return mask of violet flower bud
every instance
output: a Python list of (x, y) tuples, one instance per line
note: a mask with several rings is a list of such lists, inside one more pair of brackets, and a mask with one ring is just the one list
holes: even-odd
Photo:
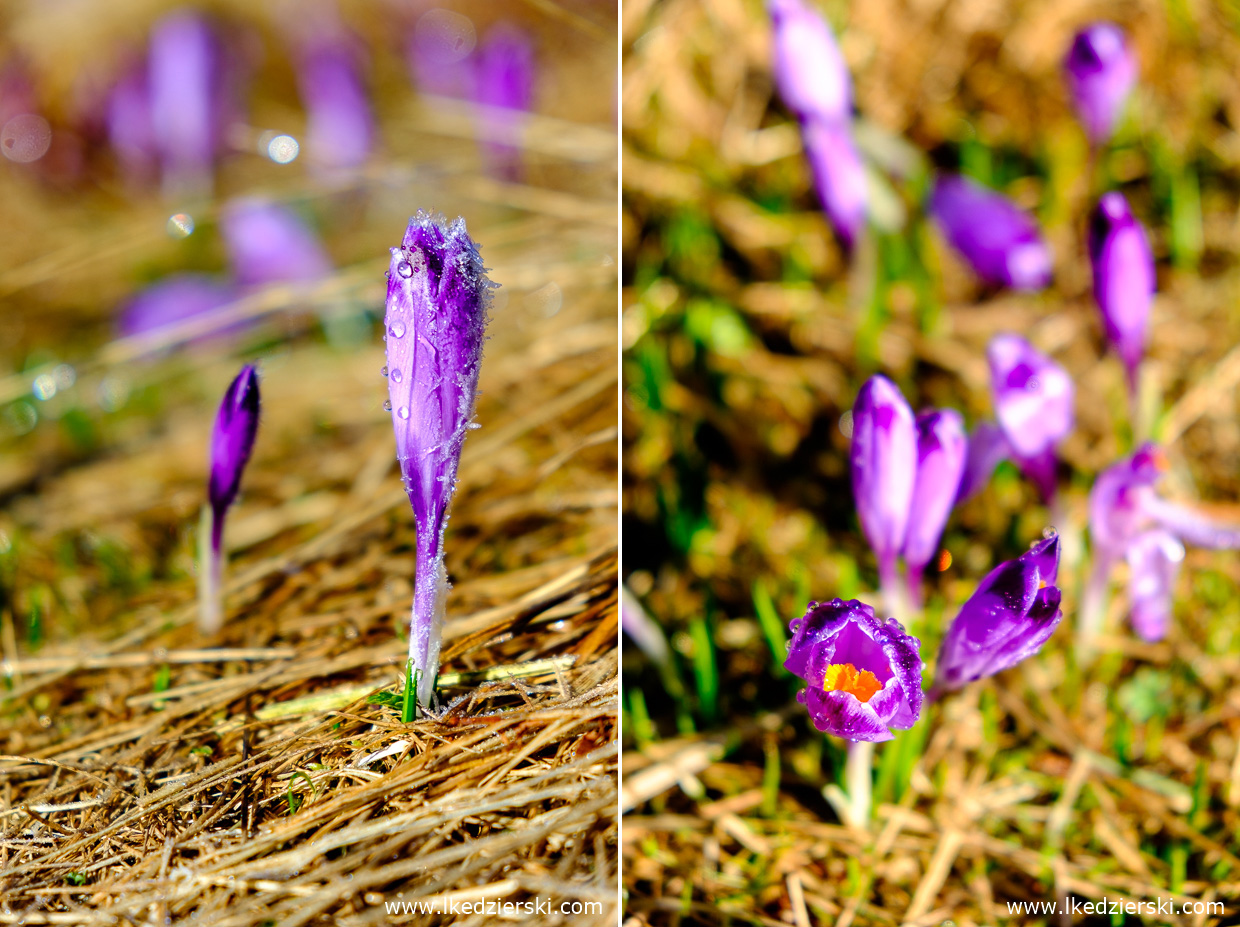
[(1133, 216), (1123, 195), (1113, 191), (1102, 196), (1091, 218), (1089, 237), (1089, 250), (1093, 272), (1094, 295), (1100, 310), (1106, 335), (1126, 367), (1130, 392), (1135, 395), (1137, 370), (1145, 350), (1151, 305), (1156, 283), (1154, 260), (1145, 231)]
[(968, 443), (962, 417), (954, 409), (925, 411), (916, 417), (918, 462), (903, 551), (909, 574), (909, 587), (915, 598), (919, 597), (919, 579), (925, 567), (934, 556), (955, 501), (965, 465)]
[(1113, 133), (1137, 76), (1136, 61), (1129, 48), (1124, 32), (1114, 23), (1100, 22), (1082, 29), (1076, 35), (1064, 63), (1066, 81), (1074, 106), (1092, 144), (1097, 146), (1107, 142)]
[(442, 217), (419, 212), (410, 222), (401, 247), (392, 249), (385, 315), (387, 368), (391, 411), (403, 481), (415, 515), (417, 561), (408, 658), (418, 677), (418, 701), (428, 705), (438, 669), (443, 616), (448, 585), (444, 564), (443, 539), (464, 439), (471, 427), (491, 287), (476, 246), (468, 235), (463, 218), (447, 224)]
[(917, 431), (912, 411), (898, 387), (884, 376), (874, 375), (863, 385), (854, 404), (850, 458), (854, 499), (862, 529), (877, 557), (881, 581), (885, 589), (894, 588), (896, 561), (904, 546), (914, 491), (918, 451)]
[(1128, 546), (1126, 556), (1129, 566), (1129, 593), (1131, 601), (1131, 625), (1138, 636), (1149, 642), (1159, 641), (1165, 637), (1170, 625), (1174, 587), (1181, 563), (1186, 553), (1183, 544), (1169, 532), (1159, 529), (1151, 529), (1135, 536)]
[(1011, 450), (1001, 428), (993, 422), (983, 421), (978, 423), (969, 438), (966, 458), (955, 502), (960, 503), (966, 501), (982, 489), (989, 480), (998, 464), (1011, 455)]
[(207, 23), (196, 14), (182, 10), (170, 13), (157, 23), (150, 38), (148, 72), (152, 127), (156, 144), (162, 158), (166, 184), (171, 192), (209, 188), (211, 167), (220, 144), (224, 110), (221, 50)]
[(988, 574), (948, 628), (939, 652), (933, 693), (956, 690), (972, 682), (995, 674), (1011, 667), (1036, 653), (1047, 641), (1062, 618), (1060, 590), (1055, 586), (1060, 550), (1058, 535), (1051, 535), (1014, 560), (1002, 563)]
[(1051, 281), (1052, 257), (1034, 219), (1002, 195), (962, 176), (944, 175), (938, 177), (928, 207), (950, 243), (986, 282), (1022, 290), (1042, 289)]
[(789, 623), (792, 636), (784, 666), (808, 684), (796, 697), (807, 708), (816, 729), (852, 741), (878, 742), (893, 739), (892, 729), (908, 729), (919, 719), (922, 704), (920, 640), (907, 634), (896, 620), (879, 621), (869, 604), (837, 599), (824, 603), (810, 602), (805, 616)]
[(311, 282), (331, 274), (332, 264), (317, 237), (298, 215), (285, 206), (261, 198), (244, 198), (232, 202), (224, 210), (220, 222), (236, 279), (243, 285), (258, 285), (280, 282)]
[(850, 126), (845, 122), (829, 122), (817, 117), (809, 117), (802, 124), (803, 143), (822, 207), (846, 247), (851, 250), (867, 220), (868, 212), (867, 181), (865, 168), (853, 140)]
[(518, 115), (529, 110), (533, 102), (535, 71), (533, 42), (523, 30), (502, 22), (489, 30), (479, 45), (474, 70), (474, 100), (490, 108), (483, 111), (485, 148), (494, 170), (505, 179), (517, 180), (521, 171), (521, 149), (494, 139), (502, 139), (512, 135)]
[(801, 120), (816, 119), (829, 123), (843, 124), (851, 117), (852, 95), (850, 75), (830, 27), (820, 13), (801, 0), (768, 0), (768, 7), (773, 23), (773, 70), (776, 87), (785, 105)]
[(152, 120), (150, 96), (145, 69), (136, 69), (123, 76), (109, 92), (106, 103), (106, 125), (109, 143), (126, 174), (135, 179), (144, 179), (153, 174), (157, 163), (158, 153)]
[(234, 300), (236, 296), (235, 288), (221, 279), (203, 274), (180, 274), (165, 278), (147, 287), (130, 299), (121, 311), (117, 325), (119, 334), (125, 337), (145, 334), (210, 312)]
[(307, 112), (306, 151), (309, 158), (318, 165), (329, 169), (354, 168), (364, 163), (370, 152), (374, 133), (373, 118), (356, 57), (344, 41), (319, 42), (307, 51), (302, 60), (298, 75), (300, 93)]
[(221, 625), (222, 615), (219, 598), (220, 579), (223, 555), (222, 544), (225, 514), (238, 494), (241, 477), (252, 451), (259, 423), (260, 399), (257, 369), (252, 365), (245, 365), (226, 392), (217, 415), (212, 435), (210, 459), (211, 468), (208, 489), (208, 510), (204, 509), (204, 530), (200, 540), (209, 542), (201, 545), (199, 624), (204, 633), (216, 633)]
[(1019, 336), (1005, 333), (992, 339), (987, 349), (996, 416), (1013, 458), (1049, 501), (1055, 489), (1056, 445), (1071, 432), (1074, 422), (1074, 387), (1066, 371)]

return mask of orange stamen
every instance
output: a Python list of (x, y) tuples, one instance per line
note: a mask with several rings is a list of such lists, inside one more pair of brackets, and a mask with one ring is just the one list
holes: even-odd
[(883, 686), (872, 672), (865, 670), (858, 671), (852, 663), (832, 664), (827, 667), (823, 685), (824, 691), (843, 691), (852, 694), (861, 702), (868, 702)]

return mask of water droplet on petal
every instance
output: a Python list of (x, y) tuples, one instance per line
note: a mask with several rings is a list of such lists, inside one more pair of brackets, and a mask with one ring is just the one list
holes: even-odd
[(1053, 526), (1048, 526), (1043, 528), (1042, 534), (1043, 539), (1049, 539), (1057, 534), (1057, 529)]
[(390, 399), (385, 401), (383, 407), (385, 411), (390, 412), (392, 409), (392, 404)]
[(405, 334), (406, 328), (405, 324), (400, 320), (393, 322), (389, 329), (389, 333), (396, 338), (401, 338)]
[(388, 367), (384, 366), (381, 370), (381, 376), (386, 377), (389, 375)]
[(399, 368), (392, 368), (390, 375), (392, 381), (399, 384), (402, 380), (402, 374)]
[(412, 266), (407, 262), (403, 261), (397, 264), (397, 271), (400, 276), (407, 279), (411, 277), (413, 272)]
[(407, 420), (410, 415), (410, 410), (406, 407), (403, 406), (399, 408), (397, 415), (403, 420)]

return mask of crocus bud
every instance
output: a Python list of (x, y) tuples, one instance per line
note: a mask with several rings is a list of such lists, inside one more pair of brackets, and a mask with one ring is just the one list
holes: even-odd
[(1015, 560), (1002, 563), (987, 575), (950, 625), (942, 643), (937, 662), (934, 692), (951, 691), (1009, 668), (1036, 653), (1050, 637), (1062, 617), (1060, 608), (1061, 594), (1056, 585), (1060, 547), (1058, 535), (1051, 535)]
[(878, 742), (893, 739), (892, 729), (908, 729), (919, 719), (922, 704), (920, 640), (907, 634), (896, 620), (879, 621), (870, 606), (855, 600), (835, 600), (824, 603), (811, 602), (804, 617), (791, 621), (792, 637), (784, 667), (807, 682), (807, 688), (798, 693), (797, 700), (806, 706), (816, 729), (852, 741)]
[[(489, 30), (479, 45), (474, 72), (474, 100), (487, 107), (482, 116), (485, 122), (483, 133), (488, 139), (501, 138), (512, 134), (512, 127), (518, 114), (529, 110), (533, 101), (535, 71), (533, 42), (525, 32), (512, 25), (500, 23)], [(490, 141), (485, 147), (494, 170), (505, 179), (518, 180), (520, 173), (520, 149), (502, 142)]]
[(1010, 456), (1011, 450), (1001, 428), (993, 422), (983, 421), (978, 423), (968, 439), (968, 448), (965, 463), (957, 493), (957, 504), (966, 501), (982, 489), (988, 481), (998, 464)]
[(447, 224), (443, 218), (421, 212), (411, 220), (400, 248), (392, 248), (385, 316), (387, 369), (391, 412), (403, 481), (415, 515), (417, 561), (408, 658), (418, 677), (418, 702), (428, 704), (438, 669), (441, 633), (448, 584), (443, 559), (443, 538), (465, 435), (471, 428), (491, 287), (476, 246), (468, 235), (463, 218)]
[(313, 163), (328, 169), (356, 167), (364, 162), (369, 154), (374, 133), (373, 120), (356, 57), (346, 43), (340, 40), (318, 43), (307, 50), (302, 59), (298, 74), (300, 93), (307, 112), (306, 154)]
[(913, 413), (898, 387), (884, 376), (877, 375), (870, 378), (859, 391), (853, 410), (853, 424), (850, 454), (853, 492), (860, 524), (878, 559), (880, 575), (886, 588), (894, 581), (896, 560), (903, 549), (913, 497), (918, 450), (917, 433)]
[(222, 213), (222, 229), (235, 276), (242, 285), (257, 285), (280, 282), (309, 282), (322, 278), (331, 272), (331, 262), (315, 234), (293, 211), (281, 205), (259, 198), (245, 198), (231, 202)]
[(200, 603), (199, 626), (206, 633), (218, 632), (222, 619), (222, 610), (219, 598), (223, 554), (222, 545), (225, 514), (237, 495), (242, 474), (251, 454), (259, 424), (260, 402), (257, 369), (247, 364), (229, 386), (218, 411), (211, 440), (208, 494), (208, 507), (204, 510), (203, 529), (200, 539)]
[(1072, 431), (1074, 420), (1074, 387), (1066, 371), (1019, 336), (1007, 334), (993, 338), (987, 349), (996, 416), (1012, 455), (1022, 470), (1039, 488), (1044, 498), (1049, 499), (1054, 495), (1056, 462), (1055, 446)]
[(1051, 280), (1052, 257), (1034, 219), (1002, 195), (962, 176), (942, 175), (936, 182), (930, 201), (930, 210), (950, 243), (986, 282), (1022, 290), (1034, 290), (1044, 288)]
[(121, 336), (142, 335), (208, 313), (234, 300), (236, 296), (235, 288), (223, 280), (212, 276), (197, 274), (180, 274), (163, 279), (149, 286), (130, 299), (121, 311), (117, 326)]
[(1101, 145), (1111, 137), (1136, 79), (1136, 62), (1122, 30), (1114, 23), (1100, 22), (1087, 27), (1076, 34), (1064, 64), (1066, 81), (1074, 106), (1092, 144)]
[(1129, 591), (1131, 602), (1131, 622), (1133, 629), (1142, 639), (1152, 642), (1164, 639), (1170, 624), (1175, 581), (1186, 552), (1182, 543), (1167, 531), (1154, 529), (1142, 533), (1133, 538), (1126, 551), (1130, 574)]
[(1135, 393), (1137, 369), (1145, 350), (1151, 305), (1156, 283), (1154, 260), (1145, 231), (1133, 216), (1123, 195), (1113, 191), (1102, 196), (1091, 218), (1089, 237), (1089, 251), (1092, 262), (1094, 294), (1101, 313), (1106, 336), (1126, 366), (1130, 390)]
[(964, 468), (968, 447), (968, 443), (962, 417), (954, 409), (926, 411), (917, 416), (917, 467), (903, 551), (910, 578), (910, 587), (916, 597), (918, 586), (916, 580), (934, 556), (955, 501)]
[(221, 52), (218, 43), (204, 20), (192, 12), (174, 11), (157, 23), (150, 38), (148, 69), (152, 131), (163, 162), (165, 182), (171, 192), (198, 191), (209, 187), (211, 167), (220, 144), (224, 108)]
[(118, 161), (129, 178), (136, 180), (146, 179), (154, 173), (158, 155), (152, 120), (149, 89), (145, 69), (135, 69), (124, 75), (109, 92), (106, 105), (106, 123), (108, 138)]
[(851, 249), (865, 224), (868, 213), (867, 184), (865, 168), (853, 140), (851, 129), (847, 122), (833, 122), (811, 117), (802, 123), (802, 139), (820, 201), (824, 210), (846, 247)]
[(767, 0), (773, 23), (773, 68), (775, 84), (784, 104), (800, 119), (816, 118), (827, 123), (845, 123), (851, 116), (852, 93), (850, 76), (841, 53), (830, 28), (822, 15), (801, 0)]

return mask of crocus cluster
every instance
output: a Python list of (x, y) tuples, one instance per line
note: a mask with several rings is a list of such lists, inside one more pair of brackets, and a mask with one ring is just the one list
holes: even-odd
[(994, 337), (987, 349), (996, 424), (984, 422), (976, 427), (969, 440), (968, 457), (957, 498), (964, 501), (982, 488), (999, 462), (1010, 458), (1034, 484), (1045, 500), (1050, 501), (1055, 493), (1058, 461), (1056, 447), (1072, 430), (1074, 423), (1074, 387), (1068, 372), (1017, 334), (1005, 334)]
[(403, 481), (416, 519), (416, 576), (409, 642), (409, 663), (418, 678), (418, 703), (428, 705), (438, 670), (443, 617), (448, 586), (444, 561), (443, 540), (463, 443), (472, 421), (491, 287), (476, 246), (468, 235), (463, 218), (452, 222), (420, 212), (410, 222), (400, 247), (392, 249), (386, 300), (385, 331), (389, 401)]
[(916, 417), (897, 386), (879, 374), (868, 380), (860, 390), (853, 409), (850, 459), (854, 497), (861, 526), (877, 557), (881, 582), (889, 597), (898, 586), (898, 558), (905, 558), (910, 593), (915, 602), (920, 599), (920, 580), (925, 567), (934, 556), (956, 496), (965, 461), (967, 442), (961, 416), (951, 409), (925, 411)]
[[(880, 620), (868, 604), (837, 599), (826, 603), (811, 602), (805, 615), (790, 622), (792, 637), (784, 666), (808, 684), (796, 697), (807, 708), (815, 728), (853, 742), (878, 742), (892, 739), (892, 731), (910, 728), (919, 720), (923, 702), (921, 644), (894, 619)], [(985, 578), (949, 626), (939, 652), (931, 698), (1008, 669), (1040, 651), (1061, 620), (1060, 591), (1056, 586), (1059, 555), (1059, 537), (1053, 534), (1016, 559), (999, 565)]]
[(1113, 23), (1099, 22), (1082, 29), (1076, 34), (1064, 63), (1064, 73), (1072, 101), (1087, 135), (1094, 146), (1100, 146), (1110, 140), (1135, 82), (1137, 73), (1136, 62), (1123, 31)]
[(257, 370), (253, 365), (245, 365), (227, 389), (216, 418), (210, 446), (210, 474), (208, 488), (208, 504), (204, 509), (203, 543), (200, 547), (200, 603), (199, 626), (204, 633), (211, 634), (218, 631), (222, 622), (222, 610), (220, 600), (220, 583), (223, 555), (223, 532), (226, 513), (238, 494), (242, 475), (251, 454), (259, 425), (260, 399)]
[(868, 216), (866, 172), (853, 138), (851, 77), (829, 26), (821, 15), (801, 0), (767, 0), (774, 29), (773, 69), (776, 86), (785, 104), (800, 122), (803, 142), (822, 207), (846, 247), (852, 248)]
[(1127, 559), (1130, 573), (1129, 588), (1132, 627), (1144, 640), (1157, 641), (1166, 635), (1171, 617), (1173, 585), (1185, 553), (1184, 543), (1211, 549), (1240, 549), (1240, 526), (1223, 525), (1183, 505), (1162, 498), (1154, 488), (1168, 468), (1167, 457), (1157, 445), (1146, 444), (1130, 457), (1121, 460), (1099, 475), (1091, 492), (1089, 505), (1093, 566), (1082, 611), (1083, 632), (1087, 640), (1097, 633), (1102, 620), (1109, 577), (1117, 562)]

